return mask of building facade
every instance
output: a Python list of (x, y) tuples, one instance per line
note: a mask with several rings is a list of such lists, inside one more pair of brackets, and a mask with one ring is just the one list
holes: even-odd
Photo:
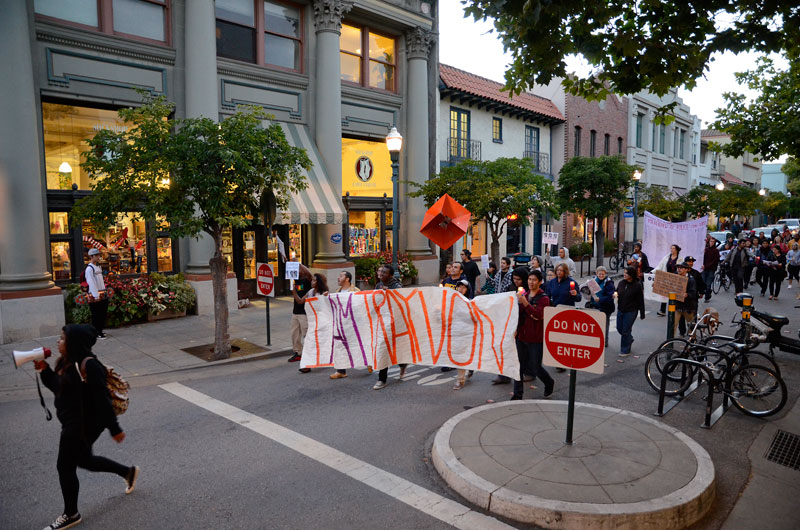
[[(553, 143), (552, 128), (564, 122), (562, 115), (550, 99), (530, 94), (521, 94), (510, 98), (502, 89), (502, 84), (447, 65), (439, 65), (439, 100), (437, 116), (437, 156), (440, 167), (453, 165), (465, 159), (482, 160), (494, 160), (500, 158), (529, 158), (538, 172), (553, 181), (552, 155), (561, 145)], [(548, 219), (538, 216), (527, 224), (510, 219), (500, 238), (500, 256), (523, 252), (542, 254), (541, 230), (549, 230)], [(456, 257), (464, 247), (469, 249), (475, 257), (490, 253), (491, 237), (485, 221), (479, 221), (472, 226), (469, 233), (452, 247)]]
[(761, 188), (765, 189), (768, 192), (772, 191), (786, 194), (787, 192), (788, 176), (781, 171), (783, 163), (766, 163), (762, 165)]
[[(733, 157), (722, 154), (718, 154), (719, 165), (717, 171), (721, 180), (726, 184), (742, 185), (759, 190), (761, 186), (762, 163), (758, 156), (751, 153), (745, 152), (742, 157)], [(724, 145), (731, 142), (729, 135), (722, 132), (710, 129), (704, 129), (701, 134), (702, 139), (709, 143), (715, 143), (720, 145)]]
[[(86, 225), (74, 227), (69, 216), (73, 203), (91, 192), (91, 183), (80, 165), (87, 138), (102, 129), (121, 130), (127, 126), (116, 117), (118, 108), (142, 104), (137, 88), (174, 102), (177, 117), (208, 117), (220, 121), (244, 104), (261, 106), (281, 124), (291, 144), (305, 148), (312, 161), (307, 190), (291, 198), (287, 210), (280, 213), (269, 236), (256, 218), (252, 226), (227, 233), (223, 248), (229, 263), (229, 307), (236, 308), (236, 298), (254, 295), (256, 261), (269, 261), (278, 266), (278, 237), (289, 252), (314, 269), (334, 276), (341, 270), (354, 270), (349, 257), (391, 244), (392, 208), (391, 166), (384, 138), (393, 125), (406, 137), (400, 158), (399, 181), (425, 180), (436, 166), (433, 125), (438, 71), (435, 35), (437, 3), (423, 0), (319, 0), (292, 2), (280, 0), (141, 0), (124, 2), (72, 0), (58, 2), (1, 0), (0, 39), (8, 51), (1, 61), (8, 75), (0, 82), (6, 119), (0, 125), (0, 186), (11, 192), (0, 194), (0, 333), (2, 343), (55, 334), (64, 322), (61, 286), (76, 281), (88, 260), (88, 248), (101, 249), (103, 269), (122, 275), (146, 272), (185, 272), (198, 293), (198, 313), (213, 312), (208, 261), (213, 252), (208, 238), (177, 240), (148, 230), (151, 220), (135, 221), (131, 213), (123, 213), (111, 229), (98, 233)], [(427, 240), (417, 232), (425, 210), (421, 200), (406, 199), (404, 183), (399, 190), (400, 248), (415, 257), (422, 281), (434, 281), (437, 267)]]

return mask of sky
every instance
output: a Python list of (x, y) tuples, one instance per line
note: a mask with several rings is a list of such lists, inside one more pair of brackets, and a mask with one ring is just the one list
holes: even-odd
[[(470, 18), (464, 18), (463, 9), (459, 0), (440, 0), (440, 62), (500, 82), (504, 82), (504, 71), (511, 59), (510, 55), (504, 54), (502, 45), (495, 34), (490, 32), (493, 28), (490, 21), (479, 23)], [(753, 94), (744, 88), (737, 87), (734, 73), (755, 67), (756, 54), (738, 54), (716, 54), (704, 79), (698, 80), (697, 86), (690, 92), (680, 87), (679, 95), (690, 108), (692, 113), (702, 120), (704, 128), (716, 118), (714, 110), (724, 105), (722, 93), (726, 91), (735, 91)], [(569, 63), (579, 74), (583, 66), (576, 60)]]

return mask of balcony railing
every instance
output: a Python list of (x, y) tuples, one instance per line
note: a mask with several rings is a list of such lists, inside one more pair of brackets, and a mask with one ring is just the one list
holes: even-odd
[(721, 176), (725, 175), (726, 171), (726, 168), (724, 164), (718, 163), (716, 165), (712, 165), (711, 171), (711, 175), (717, 176)]
[(530, 159), (533, 163), (537, 172), (548, 174), (550, 173), (549, 154), (537, 151), (533, 151), (525, 150), (522, 158)]
[(448, 140), (448, 161), (451, 163), (456, 163), (466, 159), (481, 161), (481, 141), (459, 138), (449, 137)]

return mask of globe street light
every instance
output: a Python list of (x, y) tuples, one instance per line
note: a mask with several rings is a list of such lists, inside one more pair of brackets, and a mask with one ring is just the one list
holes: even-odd
[(641, 178), (642, 174), (640, 170), (636, 169), (633, 174), (634, 184), (634, 220), (633, 235), (633, 239), (634, 245), (637, 241), (638, 215), (638, 192), (639, 182)]
[[(721, 221), (720, 217), (721, 213), (721, 195), (718, 199), (717, 222), (717, 231), (720, 231)], [(720, 182), (716, 184), (715, 188), (719, 191), (723, 191), (725, 187), (723, 182), (721, 180)]]
[(399, 154), (402, 148), (402, 137), (394, 126), (387, 135), (386, 140), (387, 147), (390, 153), (392, 172), (393, 195), (392, 202), (392, 264), (395, 279), (400, 280), (398, 257), (398, 240), (399, 236), (398, 231), (398, 206), (399, 184), (398, 180), (399, 166)]
[(765, 188), (761, 188), (758, 193), (759, 193), (760, 196), (765, 196), (766, 194), (766, 190)]

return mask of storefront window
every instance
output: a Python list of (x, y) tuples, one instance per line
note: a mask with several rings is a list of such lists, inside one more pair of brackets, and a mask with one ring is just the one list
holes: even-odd
[(393, 229), (392, 231), (393, 223), (393, 217), (391, 211), (387, 211), (385, 215), (385, 248), (388, 252), (392, 250), (393, 236)]
[(101, 253), (101, 267), (108, 272), (116, 274), (140, 274), (148, 271), (146, 246), (147, 244), (145, 223), (142, 219), (134, 220), (132, 213), (119, 214), (117, 221), (107, 232), (96, 232), (87, 221), (83, 222), (83, 260), (84, 266), (89, 263), (88, 252), (89, 248), (98, 248)]
[(470, 250), (474, 258), (481, 255), (486, 254), (486, 236), (487, 226), (485, 221), (478, 221), (473, 224), (471, 224), (467, 233), (463, 239), (463, 247)]
[(47, 189), (70, 190), (74, 182), (80, 190), (91, 190), (91, 182), (88, 174), (80, 165), (83, 159), (83, 154), (90, 148), (86, 140), (101, 130), (107, 129), (117, 132), (125, 131), (128, 127), (118, 117), (115, 111), (43, 102), (42, 108)]
[[(380, 251), (381, 242), (380, 229), (381, 225), (380, 221), (381, 211), (350, 211), (349, 216), (350, 221), (349, 228), (350, 239), (349, 242), (351, 256), (357, 256)], [(391, 225), (387, 225), (386, 236), (388, 241), (391, 241)]]
[(252, 279), (256, 279), (257, 275), (256, 242), (256, 232), (253, 230), (248, 230), (243, 233), (243, 239), (244, 245), (243, 249), (244, 263), (244, 272), (243, 279), (247, 280)]
[(230, 227), (223, 229), (222, 238), (222, 254), (227, 264), (227, 271), (229, 272), (233, 270), (233, 246), (232, 231)]
[(159, 272), (171, 272), (173, 269), (172, 246), (172, 240), (168, 237), (160, 237), (156, 239), (157, 249), (157, 263)]
[(375, 142), (346, 138), (342, 138), (342, 194), (349, 192), (352, 197), (364, 196), (369, 197), (382, 197), (385, 193), (387, 197), (392, 197), (393, 191), (391, 178), (392, 173), (390, 156), (385, 142)]
[(585, 235), (585, 229), (584, 216), (575, 215), (573, 216), (572, 239), (573, 243), (583, 242)]
[(344, 24), (341, 29), (340, 48), (340, 56), (341, 76), (342, 80), (360, 85), (387, 90), (394, 91), (395, 65), (395, 43), (394, 39), (373, 33), (367, 29)]
[(53, 281), (70, 280), (71, 278), (70, 247), (70, 243), (65, 241), (61, 241), (57, 242), (50, 242), (53, 273)]
[(65, 212), (49, 212), (49, 220), (50, 234), (68, 234), (69, 232), (68, 214)]
[(291, 259), (297, 258), (298, 261), (303, 262), (302, 249), (302, 244), (301, 225), (297, 224), (289, 225), (288, 257)]

